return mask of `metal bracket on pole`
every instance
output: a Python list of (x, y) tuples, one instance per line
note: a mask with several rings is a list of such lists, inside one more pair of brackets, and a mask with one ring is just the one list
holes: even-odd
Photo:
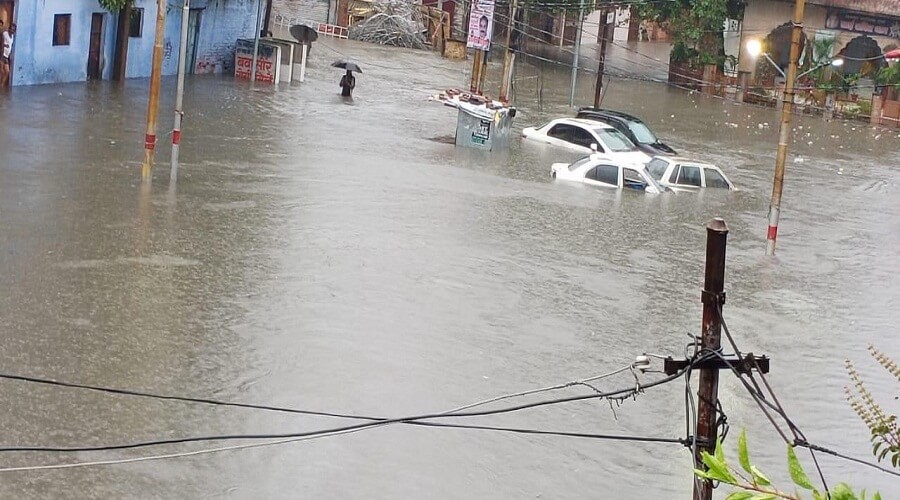
[[(714, 357), (696, 362), (693, 362), (693, 369), (713, 369), (718, 370), (729, 369), (733, 369), (742, 374), (750, 374), (754, 369), (764, 374), (769, 372), (770, 360), (767, 356), (756, 356), (749, 352), (741, 358), (734, 356), (724, 357), (724, 359), (719, 357)], [(676, 360), (668, 356), (664, 361), (664, 370), (667, 375), (672, 375), (681, 371), (692, 364), (691, 360)]]

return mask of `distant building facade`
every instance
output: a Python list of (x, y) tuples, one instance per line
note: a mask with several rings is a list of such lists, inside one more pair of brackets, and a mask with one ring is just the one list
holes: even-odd
[[(13, 50), (12, 85), (27, 85), (72, 82), (111, 78), (119, 15), (101, 8), (97, 0), (14, 0), (11, 8), (18, 30)], [(186, 68), (192, 73), (232, 72), (234, 63), (234, 45), (238, 38), (254, 36), (258, 4), (257, 0), (191, 0)], [(135, 0), (129, 21), (128, 47), (125, 71), (126, 78), (150, 76), (158, 2), (154, 0)], [(163, 74), (173, 75), (177, 69), (183, 1), (168, 0), (164, 44)]]

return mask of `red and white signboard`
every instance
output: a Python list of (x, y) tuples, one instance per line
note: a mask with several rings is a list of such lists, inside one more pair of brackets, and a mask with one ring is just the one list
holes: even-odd
[[(259, 50), (257, 58), (257, 65), (256, 82), (273, 83), (279, 82), (281, 67), (280, 69), (281, 48), (277, 46), (271, 45), (261, 42), (259, 45)], [(235, 79), (250, 80), (252, 75), (253, 57), (253, 47), (254, 43), (252, 40), (240, 39), (236, 42), (235, 59)]]

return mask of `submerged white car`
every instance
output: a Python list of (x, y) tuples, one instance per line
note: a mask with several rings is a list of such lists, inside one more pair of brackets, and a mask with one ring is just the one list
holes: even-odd
[(694, 161), (683, 158), (656, 156), (647, 165), (647, 169), (650, 174), (660, 185), (672, 188), (677, 191), (684, 190), (684, 191), (697, 190), (701, 188), (716, 188), (734, 190), (734, 186), (721, 169), (714, 165)]
[(639, 150), (636, 145), (621, 132), (608, 124), (592, 120), (572, 118), (562, 118), (553, 120), (542, 126), (525, 128), (522, 133), (523, 138), (537, 142), (541, 142), (573, 151), (590, 154), (594, 151), (594, 145), (597, 153), (601, 153), (619, 161), (644, 164), (652, 158)]
[(582, 183), (606, 188), (642, 190), (648, 193), (661, 193), (666, 189), (659, 185), (649, 173), (644, 165), (633, 163), (620, 162), (606, 155), (596, 154), (579, 159), (570, 164), (556, 163), (551, 166), (551, 176), (556, 179)]

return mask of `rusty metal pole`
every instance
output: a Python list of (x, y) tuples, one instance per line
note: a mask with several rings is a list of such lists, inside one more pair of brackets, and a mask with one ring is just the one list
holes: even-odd
[(513, 0), (510, 5), (508, 23), (506, 37), (506, 49), (505, 53), (501, 85), (499, 95), (499, 100), (504, 103), (508, 103), (512, 76), (512, 67), (514, 63), (515, 53), (511, 46), (513, 39), (513, 32), (515, 28), (518, 5), (517, 0)]
[(147, 123), (145, 138), (145, 153), (142, 168), (142, 178), (145, 182), (149, 182), (153, 164), (156, 139), (157, 120), (163, 55), (163, 43), (165, 27), (165, 20), (167, 4), (166, 0), (157, 0), (157, 17), (154, 46), (152, 56), (152, 63), (148, 104)]
[(478, 88), (480, 80), (481, 82), (480, 74), (482, 67), (482, 60), (484, 53), (483, 51), (476, 49), (474, 55), (473, 65), (471, 78), (470, 83), (470, 92), (474, 94), (474, 93), (478, 93)]
[(791, 132), (791, 123), (794, 99), (794, 88), (800, 51), (800, 44), (802, 33), (802, 25), (804, 16), (805, 0), (795, 0), (795, 6), (789, 66), (786, 77), (781, 120), (772, 195), (769, 209), (768, 222), (766, 255), (770, 256), (774, 255), (781, 208), (781, 202), (783, 187), (785, 164)]
[[(728, 229), (722, 218), (716, 218), (707, 225), (707, 239), (705, 281), (701, 297), (703, 305), (701, 347), (707, 350), (721, 350), (721, 325), (719, 309), (724, 303), (724, 284), (726, 249)], [(698, 397), (698, 412), (695, 433), (697, 445), (694, 450), (695, 468), (706, 470), (701, 458), (701, 451), (714, 453), (717, 438), (716, 413), (719, 371), (715, 368), (704, 368), (700, 370)], [(712, 484), (709, 480), (697, 478), (694, 482), (693, 500), (712, 500)]]

